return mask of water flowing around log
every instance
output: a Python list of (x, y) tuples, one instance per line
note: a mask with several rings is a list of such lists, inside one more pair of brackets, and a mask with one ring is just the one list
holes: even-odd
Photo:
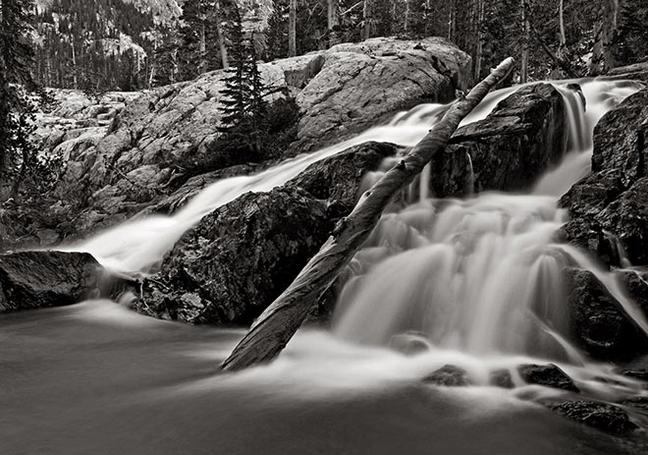
[(587, 255), (570, 246), (554, 244), (554, 236), (568, 215), (557, 207), (557, 198), (589, 171), (594, 126), (604, 113), (636, 89), (634, 85), (595, 81), (582, 83), (582, 88), (559, 86), (565, 102), (569, 139), (569, 150), (561, 164), (544, 174), (530, 194), (522, 195), (488, 193), (464, 200), (435, 200), (422, 193), (418, 204), (384, 216), (365, 249), (357, 254), (351, 266), (353, 276), (344, 287), (338, 303), (335, 330), (340, 337), (365, 343), (387, 345), (407, 332), (420, 334), (437, 348), (458, 350), (476, 355), (501, 353), (536, 356), (579, 363), (583, 357), (569, 342), (569, 320), (566, 285), (563, 280), (565, 266), (575, 264), (593, 272), (641, 328), (648, 333), (648, 324), (612, 275), (599, 269)]

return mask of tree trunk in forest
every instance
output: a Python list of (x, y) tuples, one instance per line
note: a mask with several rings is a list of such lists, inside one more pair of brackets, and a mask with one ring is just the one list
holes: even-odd
[(77, 64), (75, 48), (73, 40), (72, 39), (71, 48), (72, 53), (73, 75), (73, 88), (78, 90)]
[(337, 28), (339, 24), (338, 13), (338, 0), (327, 0), (327, 16), (328, 38), (328, 43), (329, 47), (334, 45), (338, 43)]
[(217, 38), (219, 45), (222, 65), (225, 70), (229, 67), (227, 49), (225, 43), (224, 38), (221, 21), (220, 10), (220, 3), (221, 2), (217, 1), (215, 7), (215, 21), (217, 36)]
[(451, 41), (453, 40), (454, 35), (454, 31), (456, 16), (456, 0), (453, 0), (449, 7), (448, 26), (447, 39)]
[(564, 54), (564, 49), (566, 45), (566, 35), (564, 19), (564, 0), (560, 0), (559, 7), (559, 18), (560, 38), (559, 45), (558, 56), (562, 57), (563, 52)]
[(289, 20), (288, 43), (288, 56), (292, 57), (296, 55), (296, 22), (297, 4), (297, 0), (290, 0), (289, 9)]
[(200, 74), (204, 74), (208, 69), (207, 55), (206, 48), (206, 31), (205, 20), (206, 20), (203, 16), (201, 19), (200, 42), (200, 57), (201, 61), (200, 66), (200, 71), (199, 69)]
[(480, 80), (481, 75), (483, 52), (484, 31), (485, 9), (485, 0), (478, 0), (477, 9), (478, 7), (477, 16), (477, 39), (475, 55), (474, 62), (474, 80)]
[(529, 49), (529, 26), (528, 9), (527, 0), (521, 0), (521, 17), (523, 33), (522, 34), (522, 39), (520, 79), (520, 83), (526, 83), (528, 80), (528, 71)]
[(373, 16), (372, 18), (373, 13), (372, 9), (371, 0), (364, 0), (363, 5), (363, 20), (364, 24), (362, 36), (362, 40), (366, 40), (370, 38), (372, 34), (372, 26)]
[(238, 344), (221, 366), (226, 370), (237, 370), (272, 360), (282, 350), (298, 329), (323, 291), (328, 288), (366, 240), (378, 222), (385, 207), (399, 191), (415, 178), (437, 153), (442, 152), (463, 118), (473, 110), (496, 84), (506, 77), (516, 62), (511, 57), (504, 61), (485, 79), (472, 89), (466, 97), (455, 102), (448, 110), (441, 121), (395, 166), (390, 170), (368, 191), (363, 194), (353, 211), (338, 223), (331, 236), (290, 285), (263, 313), (254, 323), (247, 334)]

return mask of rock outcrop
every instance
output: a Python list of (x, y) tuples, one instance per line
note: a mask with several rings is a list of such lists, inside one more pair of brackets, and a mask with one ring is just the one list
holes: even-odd
[[(594, 357), (607, 360), (627, 360), (648, 350), (648, 338), (627, 315), (619, 303), (598, 280), (590, 271), (569, 268), (568, 273), (570, 292), (568, 301), (571, 317), (571, 332), (581, 347)], [(648, 296), (648, 284), (634, 281), (639, 279), (632, 271), (623, 276), (628, 284), (632, 285), (631, 291)], [(644, 304), (643, 310), (648, 314), (648, 304)], [(643, 284), (647, 289), (636, 289)]]
[(648, 89), (644, 89), (625, 100), (620, 106), (606, 114), (597, 125), (594, 134), (594, 149), (591, 175), (574, 185), (560, 201), (561, 206), (568, 208), (571, 219), (562, 229), (564, 239), (573, 244), (590, 251), (610, 266), (620, 266), (622, 254), (627, 254), (627, 258), (633, 265), (648, 265), (648, 143), (646, 139), (648, 132)]
[(446, 153), (438, 156), (433, 162), (434, 175), (431, 181), (433, 193), (440, 197), (465, 195), (469, 179), (470, 165), (468, 154), (474, 170), (474, 192), (490, 190), (512, 191), (527, 188), (540, 176), (547, 167), (560, 159), (565, 151), (567, 143), (565, 111), (562, 95), (550, 84), (538, 84), (525, 87), (503, 100), (487, 118), (460, 128), (454, 135)]
[[(166, 198), (178, 188), (169, 184), (182, 169), (191, 168), (200, 157), (213, 152), (212, 145), (218, 136), (221, 117), (220, 91), (224, 86), (225, 73), (221, 70), (205, 74), (194, 81), (177, 84), (148, 91), (127, 105), (111, 124), (105, 137), (99, 129), (91, 135), (80, 136), (76, 142), (66, 141), (57, 146), (66, 148), (67, 168), (57, 190), (61, 196), (74, 194), (81, 209), (74, 208), (77, 232), (86, 232), (117, 223)], [(439, 38), (430, 38), (418, 41), (405, 41), (392, 38), (375, 38), (359, 44), (341, 44), (327, 50), (259, 65), (262, 76), (270, 91), (269, 100), (277, 99), (290, 92), (295, 98), (301, 115), (297, 128), (297, 141), (291, 148), (291, 154), (322, 146), (349, 136), (399, 111), (425, 101), (448, 101), (455, 97), (455, 89), (465, 87), (471, 59), (456, 47)], [(221, 163), (223, 168), (240, 163), (240, 157), (232, 157), (234, 161)]]
[(256, 317), (288, 286), (311, 257), (317, 252), (338, 219), (348, 213), (356, 203), (364, 173), (377, 167), (385, 157), (396, 153), (398, 147), (387, 144), (367, 143), (315, 164), (283, 187), (259, 194), (249, 193), (214, 211), (183, 236), (164, 260), (159, 273), (144, 283), (142, 299), (135, 305), (139, 311), (158, 317), (195, 323), (238, 324), (248, 324)]
[(0, 313), (31, 309), (69, 305), (80, 301), (89, 296), (91, 292), (96, 291), (101, 267), (93, 257), (86, 253), (69, 253), (57, 251), (26, 251), (0, 255)]

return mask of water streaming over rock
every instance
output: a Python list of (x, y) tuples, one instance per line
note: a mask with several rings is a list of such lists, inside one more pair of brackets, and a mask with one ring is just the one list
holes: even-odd
[(569, 139), (568, 152), (561, 163), (541, 177), (529, 194), (484, 193), (464, 200), (427, 200), (427, 193), (421, 192), (419, 203), (384, 216), (365, 248), (356, 255), (351, 264), (352, 277), (343, 289), (337, 308), (335, 332), (344, 338), (371, 344), (389, 344), (393, 338), (409, 331), (425, 337), (437, 348), (458, 350), (476, 355), (514, 354), (580, 362), (584, 358), (569, 342), (569, 317), (566, 285), (563, 279), (565, 266), (575, 265), (594, 272), (642, 329), (648, 333), (648, 323), (617, 283), (613, 275), (599, 269), (592, 259), (570, 246), (553, 244), (555, 234), (568, 215), (557, 207), (557, 199), (573, 184), (588, 173), (592, 149), (593, 129), (600, 117), (611, 107), (636, 90), (636, 86), (609, 82), (587, 82), (582, 84), (582, 92), (569, 84), (557, 85), (565, 100)]
[[(341, 294), (334, 333), (303, 330), (289, 343), (284, 354), (271, 364), (232, 375), (218, 375), (217, 366), (241, 337), (242, 331), (190, 326), (146, 318), (108, 301), (86, 302), (69, 307), (2, 316), (0, 366), (5, 366), (0, 393), (0, 452), (16, 454), (51, 453), (82, 454), (268, 453), (273, 454), (342, 453), (354, 454), (431, 453), (494, 453), (567, 454), (641, 453), (642, 449), (578, 426), (552, 414), (527, 400), (558, 395), (563, 392), (524, 383), (515, 367), (523, 363), (555, 361), (571, 376), (583, 395), (606, 401), (641, 394), (642, 384), (617, 374), (613, 365), (592, 363), (570, 344), (566, 326), (561, 268), (572, 261), (592, 270), (645, 330), (645, 322), (611, 275), (596, 266), (587, 255), (567, 245), (554, 245), (552, 235), (567, 215), (556, 207), (557, 196), (588, 170), (593, 125), (603, 113), (637, 88), (630, 83), (593, 81), (581, 84), (588, 111), (574, 90), (563, 90), (567, 102), (574, 106), (569, 116), (572, 151), (557, 168), (548, 171), (527, 195), (485, 193), (462, 200), (431, 200), (427, 184), (412, 187), (417, 203), (385, 215), (367, 245), (351, 262), (352, 275)], [(399, 115), (390, 125), (374, 128), (356, 138), (318, 152), (291, 160), (257, 175), (224, 179), (205, 189), (173, 216), (129, 221), (70, 249), (92, 252), (105, 265), (123, 271), (148, 271), (186, 230), (208, 212), (248, 191), (266, 191), (292, 178), (310, 164), (366, 140), (384, 140), (409, 145), (421, 138), (447, 107), (428, 104)], [(420, 380), (447, 363), (465, 368), (474, 386), (461, 388), (428, 387)], [(490, 94), (465, 122), (483, 119), (513, 88)], [(514, 390), (489, 387), (493, 371), (509, 370)], [(365, 176), (365, 185), (371, 185), (395, 160), (387, 159), (382, 168)]]

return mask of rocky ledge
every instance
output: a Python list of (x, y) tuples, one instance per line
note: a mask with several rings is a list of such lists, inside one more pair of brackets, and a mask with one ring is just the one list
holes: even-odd
[[(75, 219), (74, 228), (68, 232), (56, 225), (44, 226), (59, 234), (55, 242), (66, 236), (77, 236), (121, 222), (138, 212), (163, 200), (177, 189), (178, 176), (203, 158), (219, 152), (213, 149), (221, 122), (221, 96), (226, 74), (219, 70), (204, 75), (195, 80), (147, 91), (126, 105), (111, 123), (106, 133), (103, 126), (73, 134), (73, 130), (42, 141), (66, 153), (67, 165), (56, 191), (63, 204), (53, 208), (53, 219)], [(337, 45), (327, 50), (258, 65), (270, 93), (267, 98), (271, 101), (290, 96), (294, 98), (299, 113), (294, 142), (282, 156), (292, 155), (338, 141), (387, 118), (399, 111), (423, 102), (444, 102), (454, 99), (456, 89), (467, 88), (471, 57), (439, 37), (408, 41), (391, 38), (375, 38), (361, 43)], [(246, 163), (241, 154), (230, 154), (218, 162), (220, 168)], [(32, 242), (38, 243), (43, 239), (31, 238)]]
[[(609, 269), (618, 269), (617, 277), (631, 300), (648, 316), (648, 275), (645, 270), (648, 265), (648, 144), (645, 140), (648, 129), (648, 88), (631, 96), (601, 119), (595, 129), (591, 174), (573, 186), (560, 200), (560, 204), (569, 210), (571, 220), (561, 228), (560, 239), (588, 251)], [(594, 357), (609, 360), (623, 360), (648, 352), (648, 338), (626, 314), (621, 305), (590, 272), (572, 269), (568, 271), (572, 291), (570, 295), (569, 304), (573, 317), (572, 325), (578, 341)], [(625, 269), (631, 262), (633, 270)]]

